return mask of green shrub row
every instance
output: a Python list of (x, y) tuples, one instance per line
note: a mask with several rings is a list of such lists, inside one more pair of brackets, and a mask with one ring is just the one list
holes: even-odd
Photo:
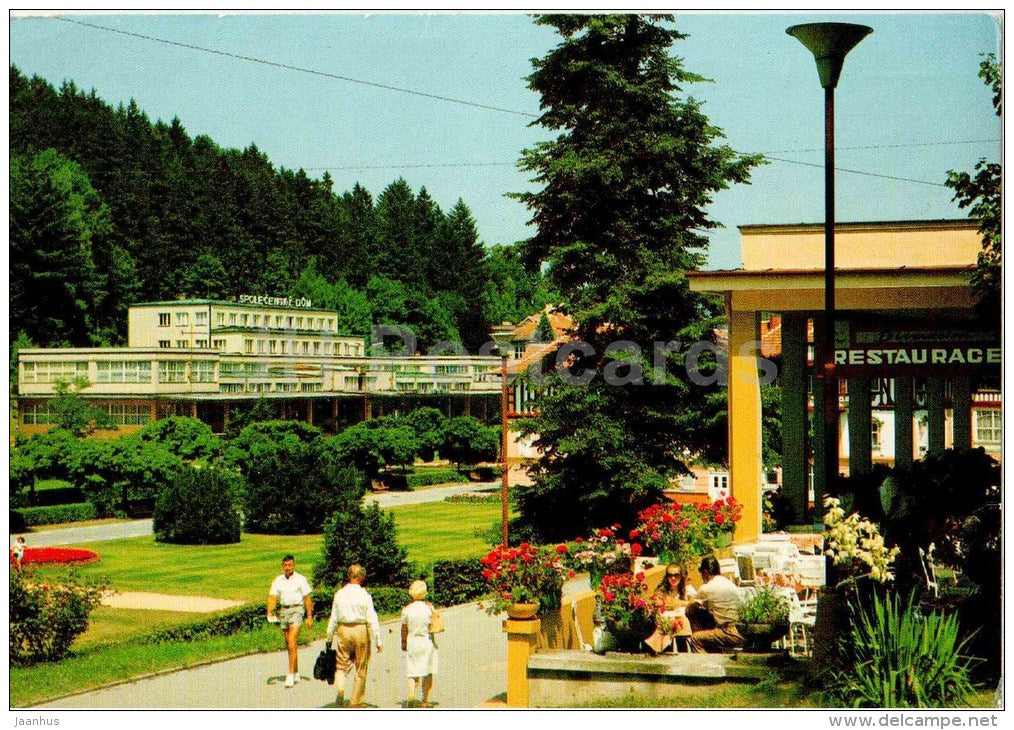
[(465, 494), (457, 494), (446, 497), (444, 501), (449, 502), (473, 504), (501, 503), (501, 497), (499, 493), (467, 493)]
[(449, 468), (447, 469), (433, 469), (411, 473), (406, 475), (406, 481), (408, 488), (412, 488), (454, 482), (460, 482), (466, 480), (466, 477), (458, 472), (454, 469)]
[[(218, 612), (206, 618), (161, 629), (145, 636), (142, 641), (149, 644), (197, 640), (230, 635), (257, 629), (265, 626), (266, 602), (256, 602)], [(377, 587), (367, 589), (373, 598), (377, 614), (396, 614), (412, 600), (406, 589), (389, 587)], [(314, 591), (311, 595), (316, 621), (327, 623), (329, 618), (334, 595), (334, 591), (322, 589)]]
[(95, 519), (99, 514), (91, 502), (80, 502), (78, 503), (33, 507), (24, 507), (14, 511), (20, 513), (26, 526), (46, 525)]
[(477, 557), (466, 559), (444, 560), (435, 562), (433, 566), (433, 583), (431, 600), (438, 605), (449, 606), (469, 602), (488, 593), (488, 587), (482, 576), (482, 567)]
[(46, 489), (37, 489), (35, 493), (36, 506), (47, 506), (71, 504), (80, 502), (85, 498), (81, 489), (75, 486), (69, 486)]

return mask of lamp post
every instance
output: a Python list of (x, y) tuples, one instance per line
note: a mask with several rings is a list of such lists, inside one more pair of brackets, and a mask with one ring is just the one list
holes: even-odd
[[(825, 134), (825, 241), (824, 326), (817, 377), (822, 383), (824, 402), (823, 465), (824, 469), (822, 491), (829, 489), (838, 473), (838, 380), (834, 367), (835, 272), (834, 228), (835, 224), (834, 149), (834, 90), (840, 77), (845, 55), (873, 30), (867, 26), (844, 23), (811, 23), (791, 26), (785, 32), (797, 39), (814, 55), (821, 85), (824, 90)], [(819, 503), (821, 495), (815, 490), (815, 501)]]
[(503, 547), (507, 548), (508, 542), (508, 460), (507, 456), (508, 440), (507, 434), (508, 430), (507, 410), (508, 402), (507, 359), (506, 349), (501, 349), (501, 469), (502, 473), (501, 482), (502, 541)]

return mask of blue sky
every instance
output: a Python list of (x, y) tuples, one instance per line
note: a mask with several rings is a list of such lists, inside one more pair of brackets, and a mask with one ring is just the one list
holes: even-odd
[[(11, 18), (9, 59), (28, 75), (38, 74), (58, 86), (66, 78), (115, 105), (133, 98), (153, 119), (178, 117), (191, 135), (206, 134), (225, 148), (256, 144), (278, 167), (303, 168), (314, 178), (328, 168), (339, 193), (360, 182), (375, 195), (400, 175), (417, 191), (423, 185), (446, 211), (461, 197), (475, 214), (482, 240), (489, 244), (514, 242), (530, 235), (527, 210), (504, 193), (532, 188), (515, 164), (521, 151), (548, 133), (527, 126), (538, 109), (538, 97), (525, 86), (531, 60), (556, 46), (557, 36), (520, 14), (449, 13), (134, 15), (118, 13), (63, 16), (144, 36), (508, 110), (484, 109), (224, 56), (51, 19)], [(837, 167), (914, 181), (838, 172), (838, 221), (949, 218), (964, 217), (943, 185), (948, 169), (971, 170), (980, 157), (999, 159), (1001, 125), (992, 112), (989, 93), (977, 75), (981, 54), (1000, 50), (999, 20), (981, 13), (863, 14), (840, 12), (821, 16), (757, 13), (677, 14), (676, 28), (690, 36), (671, 50), (692, 71), (714, 80), (683, 89), (705, 103), (704, 111), (736, 150), (761, 152), (806, 165), (775, 161), (754, 171), (753, 182), (717, 194), (710, 215), (726, 227), (711, 234), (710, 268), (739, 266), (738, 224), (818, 222), (823, 221), (823, 105), (814, 59), (784, 28), (796, 23), (829, 20), (864, 23), (875, 29), (848, 57), (836, 94)]]

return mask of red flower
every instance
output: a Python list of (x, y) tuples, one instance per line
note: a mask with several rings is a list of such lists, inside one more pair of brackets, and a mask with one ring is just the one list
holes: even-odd
[(635, 578), (639, 581), (644, 581), (645, 579), (645, 574), (643, 571), (639, 571), (641, 572), (636, 573)]
[(577, 537), (575, 540), (576, 543), (579, 544), (583, 543), (584, 541), (582, 537)]
[(560, 544), (556, 546), (556, 551), (560, 554), (564, 554), (568, 552), (568, 547), (564, 544)]
[(716, 524), (723, 524), (725, 520), (725, 515), (721, 512), (716, 512), (714, 519)]
[(631, 546), (631, 552), (635, 557), (641, 555), (643, 551), (642, 546), (638, 543), (633, 543)]
[(630, 531), (628, 536), (631, 541), (638, 539), (640, 537), (640, 533), (639, 531), (635, 529)]

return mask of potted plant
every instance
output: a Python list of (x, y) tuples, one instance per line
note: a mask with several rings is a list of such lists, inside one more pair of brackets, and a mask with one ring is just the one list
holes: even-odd
[(587, 539), (579, 537), (566, 546), (565, 563), (573, 570), (588, 572), (591, 588), (598, 588), (604, 575), (631, 572), (632, 561), (643, 552), (641, 544), (629, 542), (617, 536), (618, 524), (611, 527), (595, 529)]
[(538, 547), (525, 542), (516, 547), (496, 547), (479, 561), (483, 567), (482, 574), (493, 596), (486, 606), (488, 613), (495, 614), (507, 611), (509, 617), (518, 619), (533, 618), (540, 609), (559, 608), (565, 567), (560, 557), (566, 552), (566, 546), (561, 545), (554, 548)]
[(659, 607), (650, 591), (643, 572), (628, 573), (604, 575), (598, 590), (597, 612), (607, 631), (612, 635), (616, 648), (628, 651), (638, 651), (641, 647), (641, 642), (655, 631)]
[(762, 586), (752, 591), (750, 595), (740, 607), (736, 628), (744, 638), (745, 648), (750, 651), (768, 651), (772, 643), (784, 637), (789, 631), (789, 600), (769, 586)]
[(712, 553), (715, 548), (729, 544), (736, 522), (740, 519), (742, 508), (732, 496), (709, 504), (683, 504), (675, 502), (655, 504), (639, 513), (639, 525), (632, 535), (644, 541), (647, 548), (654, 551), (661, 563), (678, 563), (687, 572), (704, 555)]

